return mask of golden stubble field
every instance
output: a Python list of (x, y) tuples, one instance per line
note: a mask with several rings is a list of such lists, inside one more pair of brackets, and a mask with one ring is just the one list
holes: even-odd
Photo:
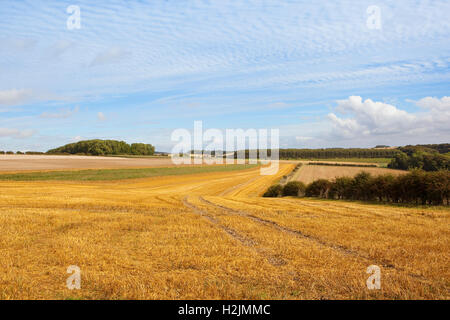
[[(261, 193), (278, 179), (292, 170), (294, 164), (282, 163), (277, 176), (260, 176), (259, 169), (103, 182), (66, 182), (44, 181), (34, 182), (0, 181), (0, 298), (5, 299), (410, 299), (449, 299), (449, 209), (441, 207), (429, 208), (408, 208), (396, 206), (363, 204), (355, 202), (288, 198), (260, 198)], [(381, 269), (381, 290), (368, 290), (366, 285), (368, 265), (378, 265)], [(66, 289), (67, 269), (72, 264), (81, 268), (81, 290)]]

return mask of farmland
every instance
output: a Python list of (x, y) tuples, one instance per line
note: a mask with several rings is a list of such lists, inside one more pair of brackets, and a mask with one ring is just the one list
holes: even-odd
[(66, 155), (0, 155), (0, 172), (30, 171), (43, 170), (62, 170), (83, 169), (130, 168), (153, 167), (164, 167), (173, 166), (171, 159), (166, 157), (157, 157), (149, 158), (143, 157), (139, 158), (121, 157), (104, 157), (100, 156), (96, 157), (90, 156)]
[(396, 170), (383, 168), (361, 167), (332, 166), (311, 165), (306, 164), (301, 167), (295, 174), (292, 179), (293, 180), (301, 181), (306, 184), (318, 179), (333, 179), (337, 177), (343, 177), (345, 176), (352, 177), (361, 172), (367, 172), (375, 176), (384, 174), (388, 174), (397, 175), (406, 173), (406, 171), (400, 170)]
[(257, 165), (244, 164), (234, 165), (207, 165), (172, 167), (135, 168), (119, 169), (95, 169), (83, 170), (28, 172), (18, 172), (10, 174), (0, 174), (0, 180), (31, 181), (43, 180), (72, 181), (94, 181), (98, 180), (102, 181), (109, 180), (130, 179), (177, 175), (201, 173), (238, 170), (250, 168)]
[[(85, 181), (0, 181), (0, 249), (1, 253), (0, 298), (5, 299), (316, 299), (408, 299), (449, 299), (449, 209), (442, 207), (406, 207), (390, 205), (375, 205), (356, 202), (290, 198), (260, 198), (261, 194), (272, 184), (291, 171), (295, 164), (282, 163), (276, 176), (261, 176), (257, 167), (243, 168), (237, 170), (158, 176), (136, 179)], [(82, 281), (80, 290), (66, 289), (67, 269), (71, 264), (81, 268)], [(366, 285), (368, 265), (378, 265), (381, 269), (381, 290), (368, 290)]]

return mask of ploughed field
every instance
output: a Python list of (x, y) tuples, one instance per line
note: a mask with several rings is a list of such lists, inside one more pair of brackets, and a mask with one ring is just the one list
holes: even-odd
[[(261, 176), (258, 167), (239, 168), (235, 170), (187, 173), (136, 179), (81, 181), (74, 180), (30, 181), (0, 180), (0, 299), (298, 299), (431, 299), (449, 299), (449, 267), (449, 209), (441, 207), (411, 207), (301, 198), (265, 198), (259, 197), (267, 188), (292, 170), (296, 164), (282, 163), (276, 176)], [(368, 290), (366, 268), (377, 264), (381, 269), (381, 290)], [(70, 290), (66, 287), (67, 269), (71, 264), (81, 268), (81, 289)]]
[(57, 170), (80, 169), (116, 168), (158, 167), (174, 166), (170, 157), (161, 157), (147, 158), (143, 157), (139, 158), (113, 157), (91, 156), (63, 155), (0, 155), (0, 172), (32, 171), (39, 170)]

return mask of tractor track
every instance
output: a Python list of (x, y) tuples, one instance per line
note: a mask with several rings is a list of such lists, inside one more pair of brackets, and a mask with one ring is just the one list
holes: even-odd
[(240, 188), (245, 186), (251, 183), (259, 178), (260, 177), (256, 177), (239, 184), (238, 184), (226, 189), (219, 194), (219, 196), (224, 196), (233, 191)]
[(246, 217), (258, 223), (268, 226), (270, 226), (282, 232), (293, 235), (300, 238), (308, 240), (320, 245), (337, 251), (343, 254), (351, 256), (365, 260), (372, 264), (374, 263), (383, 267), (406, 273), (408, 276), (428, 282), (430, 280), (420, 275), (411, 273), (400, 267), (396, 266), (390, 262), (374, 261), (374, 259), (369, 256), (357, 251), (351, 249), (343, 245), (331, 244), (320, 238), (283, 226), (271, 220), (264, 219), (243, 211), (237, 210), (221, 205), (210, 202), (212, 201), (207, 200), (200, 196), (200, 200), (209, 205), (227, 212), (231, 214), (234, 214)]
[(209, 213), (199, 208), (193, 204), (188, 201), (187, 195), (183, 200), (183, 204), (187, 207), (207, 220), (215, 226), (221, 229), (227, 233), (231, 238), (240, 242), (240, 243), (266, 258), (269, 263), (274, 266), (280, 266), (288, 264), (284, 259), (272, 254), (268, 249), (264, 248), (258, 247), (258, 243), (253, 239), (240, 233), (237, 231), (220, 223), (221, 222)]

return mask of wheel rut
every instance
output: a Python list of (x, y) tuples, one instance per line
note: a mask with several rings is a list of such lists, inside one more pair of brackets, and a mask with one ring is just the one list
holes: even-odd
[(343, 254), (351, 256), (365, 260), (372, 264), (376, 264), (389, 269), (393, 269), (397, 271), (403, 272), (409, 276), (424, 281), (429, 282), (429, 280), (423, 276), (411, 273), (400, 267), (396, 266), (390, 262), (374, 261), (374, 259), (369, 256), (351, 249), (345, 246), (330, 243), (322, 239), (305, 233), (299, 230), (292, 229), (281, 225), (273, 221), (261, 218), (246, 212), (240, 210), (236, 210), (222, 205), (216, 204), (199, 196), (200, 200), (206, 204), (216, 208), (221, 209), (231, 214), (234, 214), (246, 217), (258, 223), (268, 226), (270, 226), (282, 232), (289, 234), (308, 240), (325, 247), (338, 251)]
[(219, 196), (223, 196), (235, 190), (245, 186), (251, 183), (259, 178), (260, 177), (256, 177), (254, 178), (253, 178), (244, 182), (231, 187), (223, 191), (219, 194)]
[(194, 212), (198, 214), (202, 217), (207, 220), (215, 226), (221, 229), (229, 235), (233, 239), (239, 241), (243, 245), (253, 250), (257, 253), (263, 256), (271, 265), (276, 266), (280, 266), (288, 264), (285, 260), (273, 254), (269, 250), (265, 248), (259, 247), (257, 241), (231, 228), (220, 223), (220, 221), (208, 212), (201, 209), (188, 201), (188, 197), (187, 196), (183, 198), (183, 204)]

